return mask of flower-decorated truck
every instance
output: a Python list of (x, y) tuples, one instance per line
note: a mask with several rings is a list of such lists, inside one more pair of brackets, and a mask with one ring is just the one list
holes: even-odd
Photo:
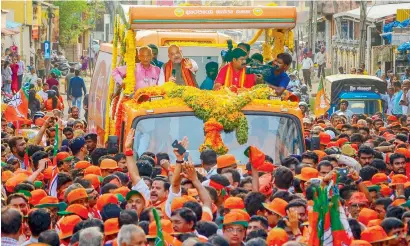
[[(188, 150), (193, 161), (198, 165), (201, 150), (212, 147), (218, 154), (230, 153), (235, 155), (241, 163), (245, 163), (244, 151), (247, 146), (254, 145), (269, 155), (278, 163), (283, 157), (293, 153), (297, 154), (305, 151), (300, 112), (295, 101), (290, 100), (290, 94), (284, 93), (281, 98), (276, 98), (274, 92), (265, 85), (260, 85), (248, 90), (231, 91), (225, 88), (219, 91), (202, 91), (196, 88), (176, 85), (168, 81), (164, 86), (147, 87), (134, 92), (135, 80), (134, 72), (136, 49), (135, 30), (185, 28), (183, 29), (254, 28), (261, 28), (250, 42), (256, 41), (261, 34), (265, 32), (265, 39), (274, 44), (273, 48), (267, 43), (264, 47), (264, 57), (268, 60), (284, 50), (284, 43), (289, 47), (293, 46), (290, 30), (296, 25), (296, 9), (292, 7), (232, 7), (228, 6), (196, 7), (175, 7), (138, 6), (129, 8), (130, 28), (124, 38), (125, 51), (118, 50), (118, 43), (122, 40), (114, 35), (111, 69), (115, 68), (119, 51), (122, 55), (127, 66), (127, 74), (119, 95), (114, 92), (114, 82), (111, 77), (108, 85), (104, 85), (105, 78), (99, 79), (90, 87), (106, 86), (107, 90), (98, 96), (105, 112), (97, 113), (90, 108), (89, 124), (90, 130), (98, 133), (103, 144), (109, 135), (118, 135), (120, 150), (130, 128), (136, 129), (133, 148), (135, 153), (139, 155), (146, 151), (151, 151), (155, 153), (172, 151), (172, 142), (187, 136), (190, 142)], [(104, 127), (99, 127), (93, 123), (98, 118)], [(97, 101), (90, 92), (91, 105)], [(157, 15), (151, 13), (162, 13)]]

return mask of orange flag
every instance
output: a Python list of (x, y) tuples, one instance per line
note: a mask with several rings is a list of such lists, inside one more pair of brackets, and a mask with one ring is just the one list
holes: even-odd
[(7, 104), (7, 106), (4, 112), (5, 117), (8, 122), (21, 121), (27, 120), (28, 108), (28, 93), (29, 83), (28, 83), (22, 87), (12, 98)]
[(321, 78), (316, 96), (315, 102), (315, 106), (314, 113), (316, 117), (323, 116), (327, 111), (330, 108), (330, 104), (327, 98), (326, 98), (323, 81), (323, 77), (321, 77)]
[(253, 167), (257, 169), (259, 167), (265, 162), (265, 154), (260, 150), (257, 147), (251, 146), (245, 150), (245, 156), (249, 157), (249, 161)]

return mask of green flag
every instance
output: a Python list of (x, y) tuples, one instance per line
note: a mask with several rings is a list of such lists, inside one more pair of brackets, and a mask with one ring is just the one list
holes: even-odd
[(155, 246), (165, 246), (164, 236), (162, 231), (162, 227), (160, 221), (160, 217), (156, 209), (154, 207), (152, 211), (153, 213), (156, 225), (157, 231), (157, 236), (155, 242)]
[(58, 124), (56, 124), (55, 127), (55, 136), (54, 149), (53, 156), (56, 156), (58, 151), (59, 137), (58, 138), (59, 134), (58, 130), (59, 132)]

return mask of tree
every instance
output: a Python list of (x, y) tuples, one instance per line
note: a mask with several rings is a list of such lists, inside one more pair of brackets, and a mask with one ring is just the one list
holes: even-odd
[(91, 1), (83, 0), (77, 1), (53, 1), (53, 4), (59, 7), (60, 18), (59, 25), (60, 32), (59, 33), (59, 41), (60, 45), (64, 47), (65, 45), (70, 44), (76, 43), (79, 37), (86, 29), (91, 28), (95, 25), (95, 20), (100, 13), (103, 6), (101, 2), (95, 0)]

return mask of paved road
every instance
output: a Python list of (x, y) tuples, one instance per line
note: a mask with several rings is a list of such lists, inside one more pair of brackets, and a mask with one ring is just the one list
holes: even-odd
[[(62, 92), (62, 96), (64, 101), (64, 117), (65, 119), (68, 114), (69, 105), (68, 103), (65, 88), (65, 79), (64, 76), (61, 80), (60, 78), (60, 91)], [(89, 93), (91, 81), (91, 77), (87, 76), (82, 78), (84, 79), (87, 91), (87, 93)], [(81, 116), (82, 116), (82, 118), (84, 113), (82, 109)]]

